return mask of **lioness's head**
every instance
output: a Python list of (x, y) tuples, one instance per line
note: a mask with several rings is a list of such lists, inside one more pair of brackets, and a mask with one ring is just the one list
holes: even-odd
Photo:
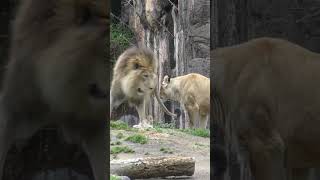
[(172, 96), (174, 96), (174, 88), (172, 88), (172, 83), (170, 83), (170, 79), (171, 80), (169, 76), (167, 75), (165, 75), (162, 82), (160, 89), (160, 93), (159, 93), (161, 98), (164, 100), (172, 99)]
[(127, 50), (121, 55), (119, 57), (114, 69), (114, 76), (113, 78), (121, 80), (121, 87), (124, 93), (128, 96), (132, 98), (140, 98), (144, 96), (149, 95), (155, 90), (156, 84), (156, 79), (157, 77), (155, 72), (156, 70), (156, 62), (152, 52), (148, 49), (134, 47)]

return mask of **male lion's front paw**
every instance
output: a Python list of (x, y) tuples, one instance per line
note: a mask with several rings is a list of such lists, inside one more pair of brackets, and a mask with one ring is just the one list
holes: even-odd
[(145, 123), (143, 124), (143, 128), (153, 128), (153, 126), (151, 124)]
[(143, 128), (143, 127), (141, 123), (138, 124), (133, 126), (133, 128), (135, 128), (139, 129)]

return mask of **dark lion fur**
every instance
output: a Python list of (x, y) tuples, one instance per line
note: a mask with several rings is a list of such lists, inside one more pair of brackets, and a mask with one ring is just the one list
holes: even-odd
[(308, 171), (309, 168), (320, 166), (320, 115), (320, 83), (320, 55), (288, 41), (270, 38), (259, 38), (239, 45), (213, 50), (211, 55), (212, 59), (213, 79), (212, 87), (213, 91), (212, 102), (219, 107), (214, 107), (216, 114), (212, 116), (214, 121), (219, 123), (226, 133), (225, 140), (235, 148), (239, 142), (241, 146), (246, 148), (250, 156), (246, 158), (250, 163), (252, 174), (256, 180), (279, 180), (302, 177), (301, 179), (308, 179), (295, 172)]
[(12, 28), (12, 36), (9, 62), (5, 76), (0, 104), (0, 177), (3, 172), (3, 165), (8, 149), (16, 140), (29, 137), (40, 128), (50, 123), (56, 124), (62, 127), (67, 137), (75, 143), (81, 144), (88, 155), (96, 179), (106, 179), (106, 168), (105, 131), (107, 108), (107, 79), (108, 73), (106, 68), (107, 58), (107, 53), (109, 10), (109, 2), (102, 0), (23, 0), (20, 6)]

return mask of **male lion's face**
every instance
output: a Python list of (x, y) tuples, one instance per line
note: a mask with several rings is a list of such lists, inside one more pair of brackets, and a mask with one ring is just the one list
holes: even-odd
[(140, 97), (141, 96), (148, 94), (151, 94), (154, 90), (156, 87), (156, 74), (150, 71), (141, 71), (139, 77), (138, 77), (140, 81), (137, 88), (137, 93)]
[[(20, 12), (14, 26), (13, 43), (13, 52), (24, 52), (23, 58), (30, 59), (35, 63), (36, 77), (37, 84), (44, 102), (49, 105), (52, 111), (68, 113), (82, 119), (100, 119), (105, 117), (106, 110), (108, 73), (106, 68), (108, 60), (107, 58), (108, 26), (109, 17), (108, 10), (108, 2), (99, 0), (54, 0), (50, 1), (39, 1), (33, 4), (33, 1), (29, 1)], [(21, 59), (19, 53), (15, 59)], [(40, 6), (31, 8), (28, 6)]]
[(157, 77), (152, 67), (144, 64), (139, 60), (140, 61), (131, 63), (131, 70), (128, 74), (126, 78), (124, 78), (128, 80), (124, 83), (124, 86), (128, 86), (131, 90), (133, 92), (133, 96), (142, 97), (148, 95), (149, 95), (153, 92), (156, 87), (156, 79)]
[(119, 57), (116, 65), (114, 71), (115, 74), (119, 74), (119, 80), (121, 83), (121, 88), (125, 95), (133, 99), (137, 99), (141, 100), (146, 96), (151, 94), (155, 89), (157, 81), (157, 77), (155, 73), (156, 65), (156, 61), (153, 55), (153, 52), (145, 48), (140, 48), (135, 47), (128, 49)]

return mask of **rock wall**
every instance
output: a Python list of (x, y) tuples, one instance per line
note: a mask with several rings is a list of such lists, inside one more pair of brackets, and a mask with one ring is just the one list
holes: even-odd
[[(173, 77), (195, 72), (209, 77), (210, 71), (209, 67), (210, 33), (210, 0), (132, 0), (132, 1), (122, 1), (122, 20), (130, 25), (134, 30), (136, 34), (138, 42), (151, 48), (158, 59), (158, 63), (159, 85), (164, 75), (169, 75)], [(160, 121), (170, 122), (172, 119), (164, 114), (159, 108), (158, 103), (152, 103), (150, 110), (156, 121)], [(178, 103), (165, 103), (173, 112), (183, 110)], [(185, 119), (188, 117), (182, 112), (177, 123), (177, 127), (185, 127)]]

